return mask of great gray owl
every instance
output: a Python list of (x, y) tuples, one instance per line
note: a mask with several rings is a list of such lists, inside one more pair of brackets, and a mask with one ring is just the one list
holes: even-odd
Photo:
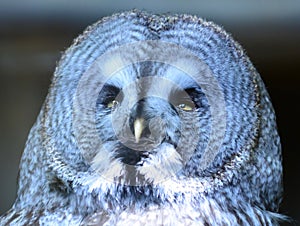
[(87, 29), (64, 54), (56, 69), (48, 95), (36, 122), (30, 132), (20, 164), (17, 198), (12, 208), (0, 219), (1, 225), (200, 225), (276, 225), (283, 217), (277, 213), (281, 199), (282, 187), (281, 147), (276, 127), (275, 116), (270, 100), (261, 78), (240, 46), (219, 26), (194, 16), (184, 15), (154, 15), (138, 11), (130, 11), (104, 18)]

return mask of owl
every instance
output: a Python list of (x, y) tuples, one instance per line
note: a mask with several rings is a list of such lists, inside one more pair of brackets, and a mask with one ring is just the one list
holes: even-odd
[(260, 76), (239, 44), (220, 27), (195, 16), (185, 15), (155, 15), (142, 11), (134, 10), (106, 17), (86, 29), (63, 55), (55, 71), (49, 91), (36, 122), (30, 132), (20, 163), (17, 198), (11, 209), (0, 218), (1, 225), (276, 225), (285, 218), (278, 213), (282, 190), (281, 146), (276, 126), (275, 114), (268, 94)]

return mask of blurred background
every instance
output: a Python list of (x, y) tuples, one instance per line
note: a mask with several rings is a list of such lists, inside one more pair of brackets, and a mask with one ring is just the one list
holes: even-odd
[(194, 14), (220, 24), (238, 40), (245, 49), (265, 82), (277, 114), (278, 125), (283, 147), (284, 180), (285, 192), (281, 212), (300, 222), (300, 182), (299, 178), (300, 166), (300, 141), (299, 105), (300, 101), (299, 83), (300, 79), (299, 69), (300, 63), (300, 0), (273, 1), (233, 1), (167, 0), (163, 1), (155, 0), (148, 1), (138, 0), (134, 1), (124, 0), (91, 0), (87, 1), (79, 0), (66, 1), (58, 0), (46, 0), (42, 1), (34, 0), (21, 1), (11, 0), (0, 0), (0, 6), (0, 161), (0, 214), (4, 213), (12, 205), (16, 195), (16, 185), (19, 160), (27, 138), (28, 133), (37, 116), (46, 95), (50, 81), (56, 65), (62, 53), (85, 28), (102, 17), (118, 12), (135, 8), (156, 13), (165, 13), (165, 12)]

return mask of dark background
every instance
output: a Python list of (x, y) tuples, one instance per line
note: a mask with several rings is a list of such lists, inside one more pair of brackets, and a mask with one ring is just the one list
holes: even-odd
[(82, 1), (78, 0), (68, 1), (46, 1), (30, 0), (26, 1), (2, 0), (0, 4), (0, 156), (0, 214), (9, 209), (15, 199), (18, 164), (30, 129), (35, 120), (47, 93), (50, 80), (61, 54), (72, 42), (75, 37), (82, 32), (84, 28), (93, 23), (103, 16), (118, 12), (135, 8), (157, 13), (162, 12), (172, 12), (194, 14), (216, 22), (226, 28), (243, 46), (265, 82), (277, 114), (278, 125), (283, 147), (284, 180), (285, 192), (281, 212), (300, 222), (300, 184), (299, 180), (300, 164), (299, 136), (300, 126), (299, 120), (300, 112), (299, 108), (300, 100), (299, 84), (300, 78), (299, 69), (300, 63), (300, 1), (242, 1), (225, 1), (169, 0), (161, 1), (157, 0), (147, 1), (138, 0), (134, 1), (125, 0), (105, 1)]

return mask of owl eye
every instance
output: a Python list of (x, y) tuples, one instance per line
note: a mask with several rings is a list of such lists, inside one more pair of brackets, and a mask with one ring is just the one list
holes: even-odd
[(104, 85), (100, 93), (97, 101), (97, 104), (101, 105), (101, 106), (110, 110), (114, 110), (122, 101), (123, 99), (123, 95), (124, 95), (121, 89), (117, 87), (112, 85), (107, 84), (105, 85)]
[(194, 106), (190, 104), (182, 103), (183, 104), (179, 104), (178, 107), (183, 110), (186, 111), (190, 111), (194, 110)]
[(110, 101), (107, 105), (108, 108), (110, 108), (114, 109), (119, 103), (117, 100), (114, 100)]
[(192, 89), (178, 90), (177, 90), (172, 94), (171, 99), (174, 104), (181, 110), (186, 111), (193, 111), (196, 107), (196, 106), (193, 100), (194, 94), (196, 93), (195, 89), (191, 88)]

